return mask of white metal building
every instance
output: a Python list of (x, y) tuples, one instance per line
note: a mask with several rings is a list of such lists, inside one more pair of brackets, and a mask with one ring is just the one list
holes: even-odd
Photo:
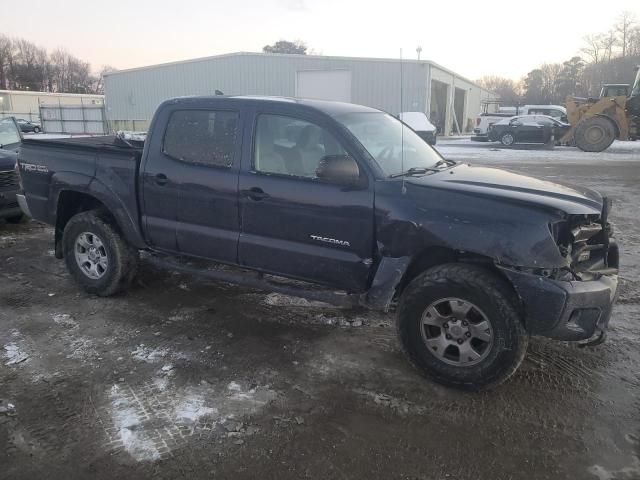
[(481, 110), (481, 102), (494, 95), (473, 82), (431, 61), (344, 57), (253, 53), (232, 53), (222, 55), (112, 72), (105, 76), (106, 115), (112, 130), (145, 130), (157, 106), (164, 100), (175, 96), (194, 95), (213, 95), (218, 91), (228, 95), (262, 95), (300, 97), (352, 102), (380, 109), (395, 115), (403, 111), (421, 111), (426, 113), (444, 135), (456, 130), (456, 122), (462, 132), (471, 132), (473, 120)]
[(57, 93), (30, 91), (0, 90), (0, 118), (8, 116), (12, 116), (30, 121), (40, 122), (40, 106), (43, 105), (69, 106), (74, 105), (104, 105), (104, 96), (93, 94), (77, 94)]

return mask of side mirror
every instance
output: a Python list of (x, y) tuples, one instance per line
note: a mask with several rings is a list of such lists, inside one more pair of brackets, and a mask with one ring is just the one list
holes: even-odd
[(360, 177), (360, 173), (359, 168), (355, 160), (351, 157), (347, 155), (327, 155), (321, 159), (316, 170), (316, 177), (341, 185), (354, 185), (359, 183)]

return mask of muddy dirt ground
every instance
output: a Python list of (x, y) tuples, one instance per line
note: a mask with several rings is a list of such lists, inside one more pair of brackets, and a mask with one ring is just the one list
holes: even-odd
[(528, 355), (516, 376), (496, 390), (475, 394), (452, 391), (426, 381), (408, 365), (398, 349), (391, 315), (339, 309), (298, 299), (209, 282), (186, 275), (166, 273), (144, 263), (134, 288), (119, 297), (103, 299), (81, 293), (52, 252), (52, 230), (36, 223), (0, 226), (0, 479), (262, 478), (267, 479), (331, 478), (486, 479), (640, 479), (640, 155), (614, 149), (600, 157), (574, 155), (565, 163), (561, 151), (503, 155), (492, 146), (450, 142), (439, 147), (457, 161), (466, 159), (597, 188), (615, 200), (612, 218), (623, 246), (621, 296), (612, 318), (609, 341), (593, 349), (532, 338)]

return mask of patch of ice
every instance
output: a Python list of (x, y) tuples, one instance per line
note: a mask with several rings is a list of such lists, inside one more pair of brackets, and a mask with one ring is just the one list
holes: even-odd
[(110, 393), (112, 404), (112, 420), (125, 449), (132, 457), (138, 461), (147, 461), (159, 459), (161, 455), (151, 438), (147, 434), (141, 427), (142, 419), (137, 412), (135, 406), (129, 398), (123, 394), (121, 389), (115, 384), (111, 389)]
[(93, 340), (89, 338), (83, 337), (78, 337), (71, 341), (68, 347), (68, 352), (65, 358), (83, 360), (88, 360), (99, 356), (95, 348)]
[(205, 406), (205, 399), (198, 395), (192, 395), (185, 398), (176, 405), (175, 412), (177, 419), (187, 420), (194, 423), (204, 416), (217, 416), (219, 411), (215, 408)]
[(160, 348), (158, 347), (154, 348), (143, 345), (145, 344), (140, 344), (131, 354), (135, 359), (146, 362), (151, 363), (161, 360), (171, 355), (169, 349), (165, 348)]
[(66, 327), (73, 328), (77, 327), (79, 325), (70, 314), (62, 314), (58, 313), (53, 315), (52, 318), (55, 323)]
[(277, 293), (271, 293), (266, 295), (263, 301), (266, 304), (272, 306), (290, 307), (323, 308), (336, 308), (335, 306), (319, 301), (311, 301), (303, 298), (290, 296)]
[(227, 390), (232, 391), (241, 391), (242, 389), (241, 385), (234, 381), (231, 381), (227, 386)]
[(158, 377), (153, 379), (153, 383), (156, 388), (160, 391), (162, 392), (166, 390), (168, 386), (169, 382), (167, 378), (165, 377)]
[[(154, 378), (151, 382), (152, 388), (134, 389), (126, 385), (113, 384), (108, 394), (110, 402), (107, 412), (116, 431), (115, 436), (134, 459), (140, 461), (153, 461), (160, 458), (178, 442), (185, 442), (190, 435), (197, 435), (203, 428), (208, 435), (215, 434), (225, 437), (253, 434), (258, 430), (254, 427), (246, 428), (239, 418), (246, 415), (253, 415), (270, 402), (277, 398), (277, 393), (266, 386), (259, 386), (245, 390), (237, 380), (215, 388), (209, 382), (202, 382), (198, 386), (174, 387), (167, 378)], [(230, 433), (228, 426), (233, 420), (235, 426)], [(218, 425), (225, 426), (224, 431), (214, 429)], [(188, 426), (188, 431), (183, 431), (182, 426)], [(181, 430), (178, 436), (174, 433), (177, 429)]]
[(20, 349), (18, 345), (12, 342), (4, 346), (5, 351), (4, 356), (6, 360), (5, 365), (9, 366), (21, 363), (25, 361), (29, 358), (29, 355)]
[(640, 459), (634, 458), (631, 465), (620, 469), (611, 471), (600, 465), (594, 465), (587, 468), (588, 472), (598, 478), (598, 480), (635, 480), (640, 478)]

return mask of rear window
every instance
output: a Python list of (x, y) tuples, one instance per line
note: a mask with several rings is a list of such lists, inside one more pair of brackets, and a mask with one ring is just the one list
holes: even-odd
[(173, 158), (184, 162), (208, 166), (225, 167), (232, 167), (238, 132), (238, 124), (239, 116), (238, 112), (226, 111), (196, 110), (173, 111), (169, 120), (165, 134), (163, 148), (164, 153)]

